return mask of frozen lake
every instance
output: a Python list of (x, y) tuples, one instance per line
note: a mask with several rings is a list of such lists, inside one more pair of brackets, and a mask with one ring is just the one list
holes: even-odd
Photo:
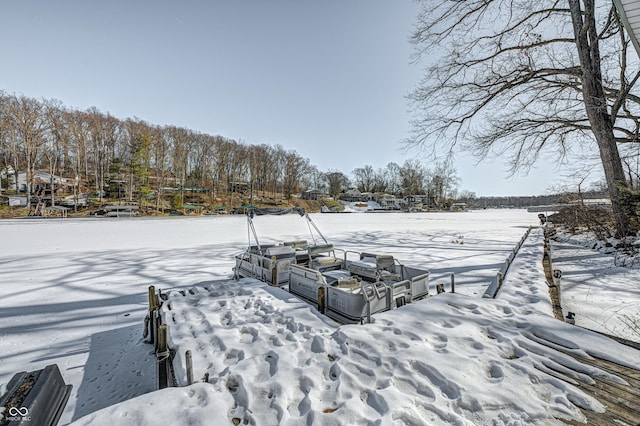
[[(150, 284), (165, 290), (219, 285), (232, 276), (235, 255), (247, 248), (249, 232), (244, 216), (207, 217), (37, 220), (0, 220), (1, 260), (0, 336), (3, 347), (0, 365), (0, 394), (15, 371), (34, 370), (56, 362), (66, 381), (74, 387), (60, 424), (65, 424), (109, 406), (115, 407), (103, 419), (128, 412), (142, 420), (136, 425), (157, 422), (152, 400), (133, 402), (126, 409), (113, 405), (155, 390), (155, 356), (141, 338), (143, 320), (147, 310), (147, 289)], [(537, 225), (537, 215), (523, 210), (490, 210), (459, 213), (387, 213), (315, 214), (310, 216), (329, 242), (342, 249), (391, 254), (407, 265), (431, 270), (431, 294), (440, 281), (448, 288), (451, 274), (455, 274), (458, 301), (442, 296), (388, 313), (359, 340), (359, 328), (344, 328), (344, 335), (322, 325), (313, 336), (309, 334), (317, 325), (308, 305), (268, 299), (268, 294), (253, 286), (256, 307), (266, 303), (293, 311), (273, 311), (284, 321), (302, 323), (293, 340), (312, 344), (311, 353), (299, 346), (299, 357), (290, 362), (302, 362), (304, 354), (312, 355), (320, 368), (329, 367), (326, 354), (316, 353), (313, 348), (379, 340), (381, 355), (389, 348), (411, 346), (415, 357), (432, 347), (416, 345), (411, 334), (384, 333), (385, 323), (412, 324), (416, 315), (431, 316), (428, 327), (419, 327), (420, 339), (432, 343), (449, 333), (451, 354), (436, 347), (431, 355), (438, 362), (422, 366), (423, 378), (408, 376), (396, 384), (389, 370), (379, 371), (385, 385), (390, 387), (386, 398), (375, 389), (376, 383), (361, 383), (366, 405), (345, 402), (345, 412), (362, 419), (374, 417), (406, 419), (489, 419), (495, 414), (491, 399), (467, 404), (476, 393), (463, 391), (470, 386), (480, 389), (498, 383), (495, 377), (485, 378), (482, 368), (495, 372), (511, 368), (505, 360), (496, 368), (496, 356), (506, 350), (517, 350), (521, 323), (503, 325), (515, 337), (499, 341), (483, 332), (488, 324), (512, 321), (511, 316), (526, 318), (543, 328), (553, 323), (541, 268), (540, 229), (530, 241), (502, 301), (480, 298), (487, 286), (530, 225)], [(239, 321), (236, 337), (224, 342), (227, 357), (239, 353), (234, 347), (241, 344), (246, 358), (231, 366), (249, 384), (261, 371), (252, 359), (272, 350), (283, 360), (289, 355), (288, 345), (270, 349), (267, 341), (283, 343), (276, 328), (264, 330), (247, 344), (245, 330)], [(296, 215), (255, 217), (254, 223), (261, 244), (311, 238), (306, 220)], [(510, 399), (525, 383), (506, 374), (502, 386), (513, 391), (499, 393), (512, 410), (504, 420), (521, 418), (521, 411), (537, 416), (549, 410), (573, 417), (556, 401), (541, 400), (530, 406)], [(178, 403), (194, 404), (205, 413), (219, 412), (218, 404), (197, 402), (202, 395), (227, 401), (225, 387), (213, 386), (178, 395), (165, 393), (172, 414), (181, 409)], [(273, 391), (281, 404), (289, 400), (289, 390), (300, 387), (309, 398), (316, 395), (323, 371), (309, 372), (311, 379), (304, 388), (282, 363), (280, 376), (274, 371), (277, 389)], [(321, 416), (326, 407), (309, 400), (295, 410), (279, 411), (276, 418), (288, 418), (296, 424)], [(418, 412), (412, 409), (390, 410), (390, 401), (413, 401), (407, 383), (432, 397)], [(458, 370), (459, 362), (472, 353), (483, 366), (473, 378)], [(454, 402), (440, 397), (441, 376), (453, 381), (444, 396), (465, 395)], [(203, 357), (209, 356), (207, 330), (195, 335)], [(351, 390), (346, 371), (341, 391), (330, 398), (345, 398)], [(398, 353), (392, 362), (410, 367), (412, 361)], [(249, 396), (263, 391), (259, 382), (248, 387)], [(353, 368), (352, 360), (345, 358), (340, 368)], [(184, 307), (184, 314), (187, 319), (198, 310)], [(549, 389), (531, 390), (540, 399)], [(354, 381), (367, 378), (354, 369)], [(436, 319), (445, 316), (453, 319), (445, 321)], [(263, 414), (274, 413), (266, 406)], [(279, 317), (271, 316), (275, 327)]]

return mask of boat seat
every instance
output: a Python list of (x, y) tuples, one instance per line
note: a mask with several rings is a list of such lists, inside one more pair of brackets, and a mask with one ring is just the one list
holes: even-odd
[(382, 270), (386, 270), (390, 272), (394, 272), (395, 261), (392, 255), (379, 255), (368, 253), (361, 253), (360, 260), (366, 262), (370, 263), (374, 263), (378, 269)]
[(282, 259), (295, 258), (295, 251), (293, 247), (287, 246), (276, 246), (270, 247), (264, 250), (265, 256), (273, 259), (274, 258), (278, 260)]
[(356, 277), (352, 276), (349, 271), (343, 270), (334, 270), (322, 273), (328, 285), (334, 287), (342, 289), (346, 291), (353, 291), (360, 288), (360, 280)]
[(401, 275), (394, 272), (394, 260), (392, 256), (386, 255), (378, 255), (363, 253), (362, 252), (360, 261), (349, 261), (346, 266), (349, 271), (354, 274), (370, 280), (376, 280), (380, 279), (384, 280), (401, 281)]
[(379, 277), (378, 276), (377, 271), (375, 263), (371, 263), (362, 261), (349, 261), (346, 266), (349, 271), (354, 274), (368, 279), (375, 280)]
[(346, 278), (351, 277), (351, 275), (348, 271), (344, 270), (333, 270), (331, 271), (327, 271), (322, 273), (322, 274), (329, 285), (332, 285), (340, 279), (342, 278)]
[(320, 245), (313, 245), (308, 247), (308, 252), (311, 257), (313, 257), (317, 255), (327, 253), (331, 253), (335, 250), (332, 244), (322, 244)]
[(325, 270), (338, 269), (342, 267), (342, 260), (331, 256), (317, 256), (309, 259), (309, 267), (312, 269)]
[(263, 253), (265, 249), (276, 246), (273, 244), (268, 244), (259, 246), (255, 245), (250, 245), (248, 251), (249, 252), (255, 254), (261, 254)]
[(324, 270), (337, 269), (342, 267), (343, 261), (335, 256), (335, 250), (332, 244), (325, 244), (321, 245), (317, 245), (309, 246), (308, 250), (309, 258), (309, 267), (312, 269)]
[(305, 248), (309, 245), (307, 240), (295, 240), (293, 241), (288, 241), (283, 243), (284, 246), (289, 246), (294, 248), (295, 249)]

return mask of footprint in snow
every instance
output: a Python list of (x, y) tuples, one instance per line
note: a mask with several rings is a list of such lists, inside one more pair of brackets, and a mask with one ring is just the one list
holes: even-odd
[(442, 334), (435, 334), (434, 337), (435, 337), (435, 341), (431, 342), (430, 343), (433, 349), (443, 349), (447, 347), (448, 343), (448, 338), (446, 335)]
[(427, 398), (426, 399), (431, 402), (435, 401), (436, 397), (434, 391), (426, 384), (409, 378), (397, 377), (393, 379), (396, 388), (405, 394), (412, 395), (418, 397), (421, 399)]
[(420, 361), (412, 361), (411, 364), (414, 369), (420, 374), (426, 377), (434, 386), (438, 387), (445, 396), (449, 399), (456, 399), (460, 397), (460, 390), (457, 384), (450, 381), (435, 368)]
[(490, 367), (488, 369), (487, 373), (487, 377), (491, 379), (491, 382), (496, 383), (502, 382), (504, 378), (504, 373), (502, 367), (496, 363), (491, 363)]
[(319, 336), (314, 336), (311, 345), (311, 351), (314, 353), (323, 353), (325, 352), (325, 348), (323, 339)]
[(361, 400), (365, 402), (382, 416), (389, 411), (389, 407), (385, 399), (381, 395), (376, 392), (372, 390), (366, 390), (361, 392), (360, 396)]
[(258, 332), (255, 328), (251, 327), (243, 327), (240, 331), (241, 335), (239, 340), (241, 343), (250, 344), (255, 342), (258, 338)]
[(272, 345), (278, 347), (279, 347), (283, 346), (283, 342), (281, 340), (278, 336), (272, 335), (274, 336), (270, 336), (269, 339)]
[(244, 359), (244, 351), (235, 349), (231, 349), (225, 354), (225, 358), (222, 362), (226, 365), (234, 365), (238, 363), (240, 361)]
[(338, 380), (342, 372), (340, 367), (337, 363), (333, 363), (329, 370), (329, 379), (333, 381)]
[(233, 321), (233, 316), (231, 312), (232, 311), (227, 311), (222, 317), (220, 321), (221, 321), (221, 325), (222, 325), (227, 328), (231, 326), (233, 326), (234, 322)]
[(269, 365), (269, 373), (272, 378), (278, 371), (278, 362), (279, 358), (278, 354), (272, 351), (270, 351), (266, 354), (265, 359)]

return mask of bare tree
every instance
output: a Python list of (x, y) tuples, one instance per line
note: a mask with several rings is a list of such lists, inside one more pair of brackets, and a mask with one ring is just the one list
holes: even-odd
[(55, 184), (54, 177), (58, 172), (62, 161), (65, 143), (65, 139), (68, 139), (68, 128), (63, 116), (64, 108), (59, 100), (44, 101), (44, 110), (48, 124), (48, 131), (46, 135), (44, 149), (44, 155), (48, 163), (48, 167), (50, 175), (51, 203), (55, 206)]
[(319, 170), (316, 166), (311, 166), (307, 177), (308, 179), (308, 185), (306, 189), (313, 189), (322, 191), (326, 191), (327, 187), (327, 183), (325, 178), (325, 174)]
[[(630, 75), (626, 65), (628, 43), (611, 2), (598, 9), (593, 0), (544, 1), (522, 0), (498, 1), (494, 0), (442, 1), (424, 0), (412, 41), (417, 48), (417, 55), (433, 54), (433, 60), (422, 83), (411, 95), (417, 114), (408, 144), (424, 148), (445, 147), (447, 153), (459, 148), (472, 152), (481, 158), (490, 155), (500, 155), (508, 160), (512, 173), (521, 170), (527, 171), (543, 153), (553, 152), (564, 159), (573, 147), (588, 151), (595, 140), (613, 204), (617, 232), (625, 235), (629, 230), (629, 221), (618, 203), (618, 188), (627, 184), (615, 142), (638, 142), (638, 115), (640, 98), (631, 94), (631, 89), (639, 77), (640, 73)], [(445, 48), (445, 53), (438, 55), (437, 49)]]
[(90, 160), (91, 168), (93, 169), (92, 178), (95, 189), (98, 193), (101, 205), (105, 182), (109, 167), (115, 157), (116, 143), (118, 134), (120, 127), (120, 123), (113, 117), (109, 114), (105, 114), (96, 108), (92, 106), (84, 115), (86, 122), (87, 134), (89, 143), (87, 156)]
[(164, 206), (161, 202), (164, 196), (164, 189), (169, 168), (170, 167), (169, 156), (170, 145), (164, 128), (156, 127), (151, 129), (151, 137), (154, 141), (153, 146), (152, 159), (151, 163), (154, 174), (156, 187), (155, 200), (155, 207), (156, 211), (160, 210), (164, 212)]
[(333, 197), (337, 197), (343, 190), (348, 188), (350, 184), (348, 177), (343, 173), (339, 171), (335, 170), (331, 170), (325, 173), (325, 178), (328, 184), (329, 191), (329, 195)]
[[(87, 144), (88, 134), (86, 130), (86, 125), (83, 112), (73, 111), (66, 114), (67, 125), (69, 126), (69, 132), (70, 138), (66, 150), (66, 154), (74, 180), (74, 194), (78, 190), (77, 186), (79, 185), (83, 169), (83, 164), (88, 164), (86, 160), (87, 156)], [(77, 209), (77, 201), (74, 208)]]
[(171, 143), (173, 172), (176, 180), (180, 187), (180, 204), (184, 203), (184, 189), (189, 169), (188, 164), (189, 158), (188, 154), (191, 146), (192, 140), (188, 129), (173, 127), (168, 127), (168, 133)]
[(386, 181), (387, 185), (385, 190), (393, 194), (400, 194), (402, 191), (400, 168), (398, 164), (394, 162), (390, 162), (385, 166)]
[[(0, 174), (4, 173), (7, 180), (7, 189), (9, 189), (9, 167), (13, 165), (13, 155), (14, 151), (12, 148), (12, 137), (11, 139), (12, 130), (8, 120), (7, 109), (9, 106), (10, 97), (0, 90)], [(3, 183), (0, 176), (0, 195), (2, 192)]]
[(459, 179), (455, 170), (451, 162), (447, 161), (436, 163), (435, 168), (427, 172), (425, 176), (425, 183), (430, 204), (436, 207), (444, 207), (448, 200), (455, 197), (459, 183)]
[(263, 192), (267, 190), (270, 172), (270, 170), (273, 166), (273, 159), (271, 154), (272, 150), (268, 145), (263, 144), (259, 145), (253, 146), (250, 147), (249, 162), (249, 172), (252, 185), (252, 189)]
[(402, 191), (403, 195), (413, 195), (423, 193), (423, 182), (425, 174), (424, 166), (416, 159), (411, 160), (406, 160), (402, 167), (400, 169), (400, 174)]
[(30, 207), (32, 191), (35, 177), (35, 168), (40, 156), (42, 153), (42, 148), (45, 142), (45, 136), (48, 124), (43, 109), (43, 105), (37, 100), (23, 96), (13, 96), (10, 100), (10, 104), (7, 110), (8, 120), (14, 130), (22, 149), (26, 173), (26, 181), (27, 203)]
[(375, 173), (372, 192), (388, 192), (389, 180), (386, 169), (382, 168), (378, 168)]
[(354, 182), (359, 191), (364, 192), (370, 192), (374, 191), (375, 187), (376, 179), (376, 173), (373, 168), (373, 167), (369, 165), (365, 165), (364, 167), (354, 169), (352, 173), (354, 176)]
[(300, 156), (297, 152), (290, 150), (285, 154), (284, 159), (283, 182), (283, 192), (287, 200), (291, 200), (294, 193), (300, 192), (301, 182), (302, 178), (310, 171), (310, 164), (309, 160)]

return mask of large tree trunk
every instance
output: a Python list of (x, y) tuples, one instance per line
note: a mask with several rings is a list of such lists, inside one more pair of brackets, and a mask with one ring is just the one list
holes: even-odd
[(586, 111), (595, 138), (597, 142), (612, 205), (617, 235), (622, 236), (629, 234), (629, 219), (620, 205), (619, 186), (627, 186), (625, 175), (613, 131), (613, 126), (602, 84), (598, 38), (595, 22), (593, 0), (584, 0), (585, 10), (581, 10), (580, 0), (568, 0), (570, 8), (581, 69), (582, 89)]

